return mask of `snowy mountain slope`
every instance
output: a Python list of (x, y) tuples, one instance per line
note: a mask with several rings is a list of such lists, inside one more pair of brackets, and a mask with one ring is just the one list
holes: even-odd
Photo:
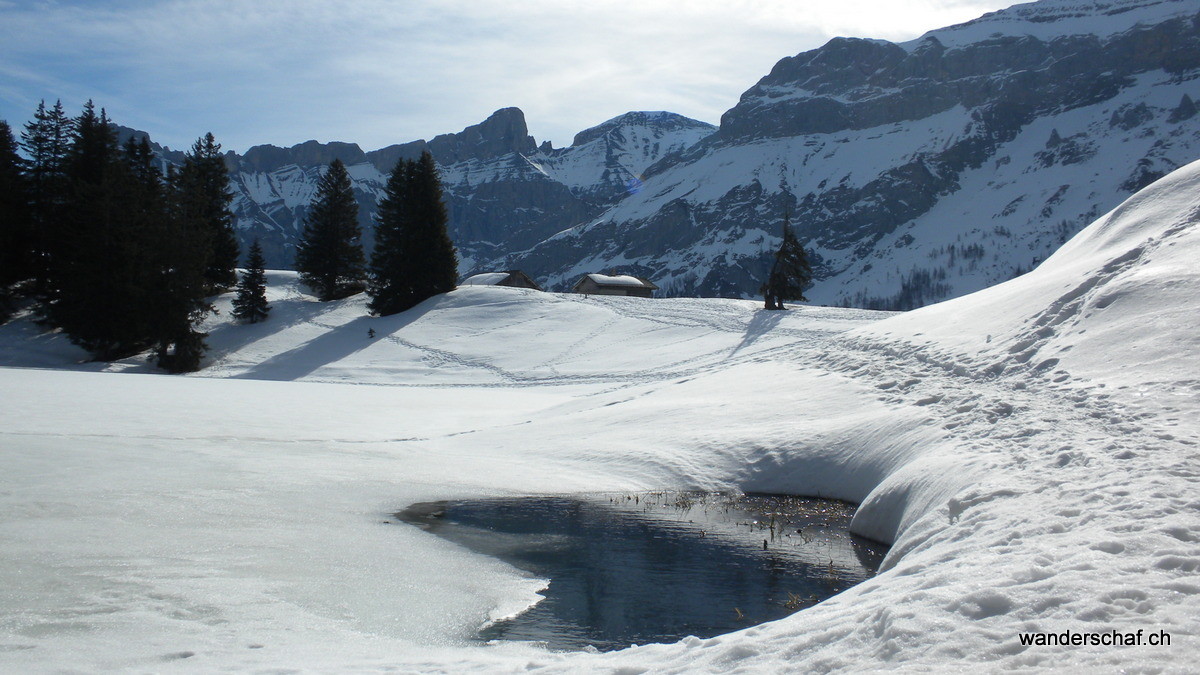
[(570, 147), (557, 150), (545, 148), (541, 156), (532, 159), (554, 179), (568, 186), (575, 192), (591, 196), (598, 203), (611, 203), (640, 189), (642, 178), (648, 167), (670, 154), (686, 149), (717, 129), (711, 125), (667, 112), (632, 112), (612, 119), (576, 135)]
[[(236, 217), (236, 230), (243, 251), (256, 239), (273, 262), (293, 260), (296, 245), (303, 233), (305, 215), (316, 192), (317, 183), (329, 163), (310, 165), (288, 164), (273, 170), (262, 172), (240, 167), (230, 175), (234, 198), (230, 206)], [(369, 163), (361, 161), (347, 166), (360, 207), (358, 220), (366, 244), (374, 243), (372, 209), (365, 209), (360, 205), (373, 205), (382, 196), (387, 177)]]
[[(0, 327), (0, 385), (8, 393), (0, 421), (0, 670), (87, 670), (550, 671), (744, 672), (985, 669), (1185, 672), (1200, 647), (1200, 524), (1194, 487), (1200, 474), (1200, 378), (1195, 321), (1200, 305), (1200, 161), (1156, 182), (1084, 230), (1031, 274), (968, 296), (901, 315), (812, 307), (766, 313), (749, 301), (578, 297), (491, 287), (463, 288), (395, 318), (367, 318), (360, 298), (312, 304), (288, 273), (271, 275), (272, 320), (252, 327), (212, 322), (213, 358), (196, 378), (82, 372), (70, 345), (19, 320)], [(862, 502), (854, 528), (895, 543), (879, 576), (789, 618), (716, 638), (597, 654), (546, 652), (531, 644), (479, 645), (469, 638), (481, 621), (535, 600), (540, 581), (413, 528), (380, 522), (410, 502), (465, 496), (685, 487), (734, 488), (837, 496)], [(1143, 635), (1141, 645), (1022, 646), (1022, 632)], [(130, 372), (147, 367), (132, 359), (109, 367)], [(1166, 632), (1171, 645), (1149, 645), (1146, 638)]]
[[(319, 175), (336, 156), (349, 168), (360, 206), (360, 223), (368, 249), (373, 243), (373, 214), (386, 182), (386, 176), (400, 159), (413, 159), (428, 149), (438, 161), (447, 195), (451, 234), (464, 260), (459, 272), (470, 274), (477, 260), (493, 261), (514, 250), (522, 250), (571, 225), (591, 218), (628, 193), (630, 180), (642, 173), (647, 166), (711, 133), (715, 127), (671, 113), (629, 113), (579, 133), (571, 147), (556, 149), (545, 143), (539, 147), (528, 131), (523, 113), (515, 107), (498, 110), (485, 121), (458, 132), (364, 152), (356, 144), (309, 142), (288, 148), (256, 145), (243, 156), (228, 154), (239, 236), (246, 248), (255, 236), (261, 241), (269, 265), (289, 267)], [(178, 162), (178, 154), (159, 149), (164, 157)]]
[(1128, 2), (1042, 2), (1005, 10), (965, 25), (935, 31), (902, 46), (876, 40), (836, 39), (819, 49), (782, 60), (724, 116), (719, 131), (648, 170), (645, 188), (597, 218), (512, 257), (509, 265), (527, 269), (552, 286), (591, 269), (613, 267), (649, 278), (670, 294), (753, 295), (764, 277), (785, 211), (819, 261), (812, 299), (827, 304), (910, 307), (976, 290), (1029, 269), (1087, 223), (1157, 177), (1200, 156), (1200, 117), (1194, 113), (1200, 67), (1200, 23), (1193, 3), (1182, 0), (1132, 0)]

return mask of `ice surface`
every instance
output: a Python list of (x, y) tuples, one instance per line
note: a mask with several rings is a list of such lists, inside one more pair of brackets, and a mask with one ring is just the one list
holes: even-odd
[[(230, 325), (228, 295), (210, 325), (211, 358), (196, 377), (156, 376), (143, 359), (92, 365), (60, 335), (41, 333), (25, 319), (0, 327), (0, 668), (8, 672), (80, 670), (557, 671), (655, 672), (928, 669), (1188, 670), (1200, 651), (1200, 502), (1196, 495), (1200, 433), (1200, 354), (1195, 321), (1200, 303), (1200, 168), (1197, 162), (1159, 181), (1083, 231), (1033, 273), (969, 296), (901, 315), (805, 306), (768, 313), (751, 301), (590, 297), (468, 286), (394, 317), (368, 318), (363, 297), (316, 304), (289, 272), (270, 274), (272, 315), (264, 325)], [(382, 523), (413, 502), (504, 495), (689, 488), (779, 491), (861, 501), (854, 530), (894, 543), (879, 576), (789, 618), (717, 638), (598, 654), (552, 654), (532, 645), (473, 646), (467, 639), (482, 622), (528, 602), (541, 581), (410, 527)], [(1168, 631), (1170, 647), (1026, 647), (1020, 631), (1139, 631)]]

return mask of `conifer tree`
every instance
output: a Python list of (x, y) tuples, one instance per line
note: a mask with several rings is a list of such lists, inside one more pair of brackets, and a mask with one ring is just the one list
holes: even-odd
[(344, 298), (364, 290), (365, 264), (361, 243), (361, 235), (357, 220), (358, 206), (349, 176), (342, 161), (334, 159), (318, 183), (316, 195), (307, 215), (302, 240), (297, 249), (296, 264), (301, 280), (313, 290), (321, 301)]
[(23, 162), (17, 153), (16, 141), (7, 122), (0, 119), (0, 324), (6, 320), (15, 308), (17, 293), (14, 285), (31, 278), (35, 273), (35, 257), (29, 207), (30, 195), (29, 186), (22, 169)]
[(27, 123), (21, 137), (20, 145), (28, 159), (26, 169), (29, 191), (30, 218), (33, 237), (36, 286), (34, 291), (44, 303), (46, 298), (49, 270), (49, 249), (54, 239), (54, 229), (58, 224), (69, 193), (69, 182), (66, 176), (67, 157), (74, 131), (74, 121), (67, 116), (60, 101), (50, 108), (41, 100), (32, 121)]
[(456, 288), (458, 275), (456, 250), (448, 235), (447, 227), (448, 219), (443, 197), (440, 177), (435, 161), (429, 152), (425, 150), (418, 161), (414, 175), (414, 184), (416, 236), (416, 246), (421, 253), (423, 273), (416, 276), (414, 283), (418, 302), (438, 294), (450, 292)]
[(208, 240), (208, 259), (205, 271), (205, 279), (212, 294), (232, 287), (237, 281), (236, 268), (239, 255), (239, 249), (233, 227), (234, 217), (229, 207), (233, 197), (229, 184), (228, 173), (219, 145), (211, 132), (195, 142), (182, 165), (172, 179), (183, 216), (188, 219), (195, 219), (202, 223)]
[(70, 143), (73, 122), (65, 113), (60, 100), (51, 108), (47, 110), (44, 99), (39, 104), (32, 121), (26, 123), (22, 138), (21, 145), (29, 159), (29, 179), (36, 184), (41, 184), (51, 176), (61, 177)]
[(154, 162), (148, 139), (132, 140), (122, 150), (117, 148), (115, 133), (103, 110), (98, 115), (90, 101), (76, 120), (64, 168), (69, 190), (54, 228), (52, 244), (48, 249), (48, 284), (44, 302), (46, 318), (98, 360), (123, 359), (153, 346), (160, 366), (175, 373), (197, 368), (204, 349), (203, 334), (194, 329), (210, 309), (205, 297), (204, 268), (208, 258), (202, 220), (182, 216), (184, 210), (174, 203)]
[(147, 308), (148, 336), (152, 343), (157, 365), (167, 371), (176, 373), (196, 371), (207, 347), (204, 341), (206, 335), (197, 328), (213, 307), (206, 298), (213, 287), (207, 273), (210, 268), (211, 223), (187, 207), (185, 197), (173, 186), (167, 186), (157, 166), (147, 138), (143, 136), (138, 142), (130, 141), (126, 147), (126, 159), (145, 208), (146, 221), (139, 233), (147, 249), (144, 254), (145, 266), (142, 276), (151, 301)]
[(241, 277), (234, 302), (233, 316), (242, 322), (255, 323), (266, 319), (271, 309), (266, 298), (266, 284), (265, 263), (259, 243), (257, 239), (252, 243), (249, 251), (246, 268)]
[(447, 233), (447, 216), (442, 194), (440, 178), (432, 154), (425, 152), (418, 161), (400, 161), (391, 175), (377, 215), (376, 243), (371, 266), (372, 277), (369, 291), (372, 297), (370, 309), (376, 315), (386, 315), (406, 310), (435, 295), (453, 290), (457, 281), (457, 261), (455, 249)]
[(28, 158), (27, 172), (31, 193), (32, 216), (39, 225), (52, 221), (52, 209), (63, 202), (66, 196), (66, 165), (75, 123), (67, 116), (60, 101), (48, 110), (41, 100), (32, 120), (25, 125), (20, 144)]
[(23, 169), (24, 163), (17, 151), (17, 143), (7, 122), (0, 119), (0, 287), (28, 279), (32, 274), (32, 251), (30, 215), (30, 188)]
[(68, 196), (54, 224), (48, 248), (48, 284), (44, 310), (51, 323), (63, 329), (72, 341), (91, 352), (94, 358), (108, 360), (123, 357), (144, 349), (148, 342), (145, 315), (134, 309), (146, 306), (145, 288), (137, 277), (145, 250), (137, 230), (147, 223), (139, 217), (146, 206), (134, 189), (135, 180), (119, 156), (115, 136), (103, 110), (98, 115), (90, 100), (75, 122), (72, 141), (67, 154), (65, 174), (69, 184)]
[(412, 243), (405, 240), (413, 226), (412, 187), (416, 164), (413, 160), (400, 159), (390, 174), (383, 198), (379, 201), (376, 215), (375, 246), (372, 254), (370, 268), (371, 275), (368, 289), (371, 299), (368, 307), (372, 314), (385, 316), (396, 313), (415, 305), (415, 291), (407, 274), (418, 262), (413, 258)]
[(811, 280), (812, 272), (805, 250), (792, 231), (786, 213), (783, 225), (783, 239), (780, 247), (776, 253), (767, 281), (762, 287), (761, 291), (764, 295), (765, 309), (772, 310), (784, 310), (783, 300), (805, 301), (803, 291)]

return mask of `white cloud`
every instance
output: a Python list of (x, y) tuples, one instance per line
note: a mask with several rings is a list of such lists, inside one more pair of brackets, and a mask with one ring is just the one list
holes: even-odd
[(357, 141), (367, 149), (462, 129), (501, 107), (521, 106), (535, 135), (564, 145), (579, 130), (631, 109), (668, 109), (712, 122), (780, 58), (816, 47), (837, 34), (907, 40), (929, 29), (971, 18), (998, 6), (994, 0), (923, 0), (901, 3), (878, 0), (841, 0), (802, 4), (780, 0), (750, 1), (632, 2), (628, 0), (532, 0), (506, 3), (463, 0), (423, 3), (374, 0), (339, 2), (332, 0), (192, 0), (40, 3), (23, 9), (0, 0), (0, 22), (9, 34), (0, 43), (0, 61), (8, 64), (0, 92), (5, 114), (22, 105), (30, 113), (39, 98), (61, 98), (73, 108), (90, 96), (119, 122), (148, 129), (157, 139), (181, 148), (209, 129), (230, 148), (241, 150), (258, 143), (288, 145), (309, 139)]

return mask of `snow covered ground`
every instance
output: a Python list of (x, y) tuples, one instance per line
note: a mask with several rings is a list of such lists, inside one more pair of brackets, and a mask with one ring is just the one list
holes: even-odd
[[(670, 672), (985, 668), (1190, 670), (1200, 652), (1200, 497), (1196, 492), (1200, 435), (1200, 273), (1200, 166), (1197, 162), (1161, 180), (1085, 230), (1033, 273), (963, 298), (901, 315), (812, 307), (768, 313), (749, 301), (580, 297), (494, 287), (465, 287), (392, 318), (367, 317), (363, 298), (315, 304), (285, 272), (271, 275), (273, 314), (264, 325), (230, 325), (228, 297), (210, 326), (210, 365), (191, 378), (157, 375), (141, 360), (88, 365), (66, 340), (15, 320), (0, 333), (0, 671), (527, 671)], [(601, 654), (548, 652), (525, 644), (480, 645), (470, 639), (479, 624), (532, 603), (542, 581), (391, 519), (390, 514), (416, 501), (475, 496), (654, 488), (733, 488), (831, 496), (861, 502), (855, 530), (894, 543), (880, 576), (786, 619), (724, 636)], [(1020, 632), (1113, 632), (1170, 633), (1171, 646), (1023, 646)]]

